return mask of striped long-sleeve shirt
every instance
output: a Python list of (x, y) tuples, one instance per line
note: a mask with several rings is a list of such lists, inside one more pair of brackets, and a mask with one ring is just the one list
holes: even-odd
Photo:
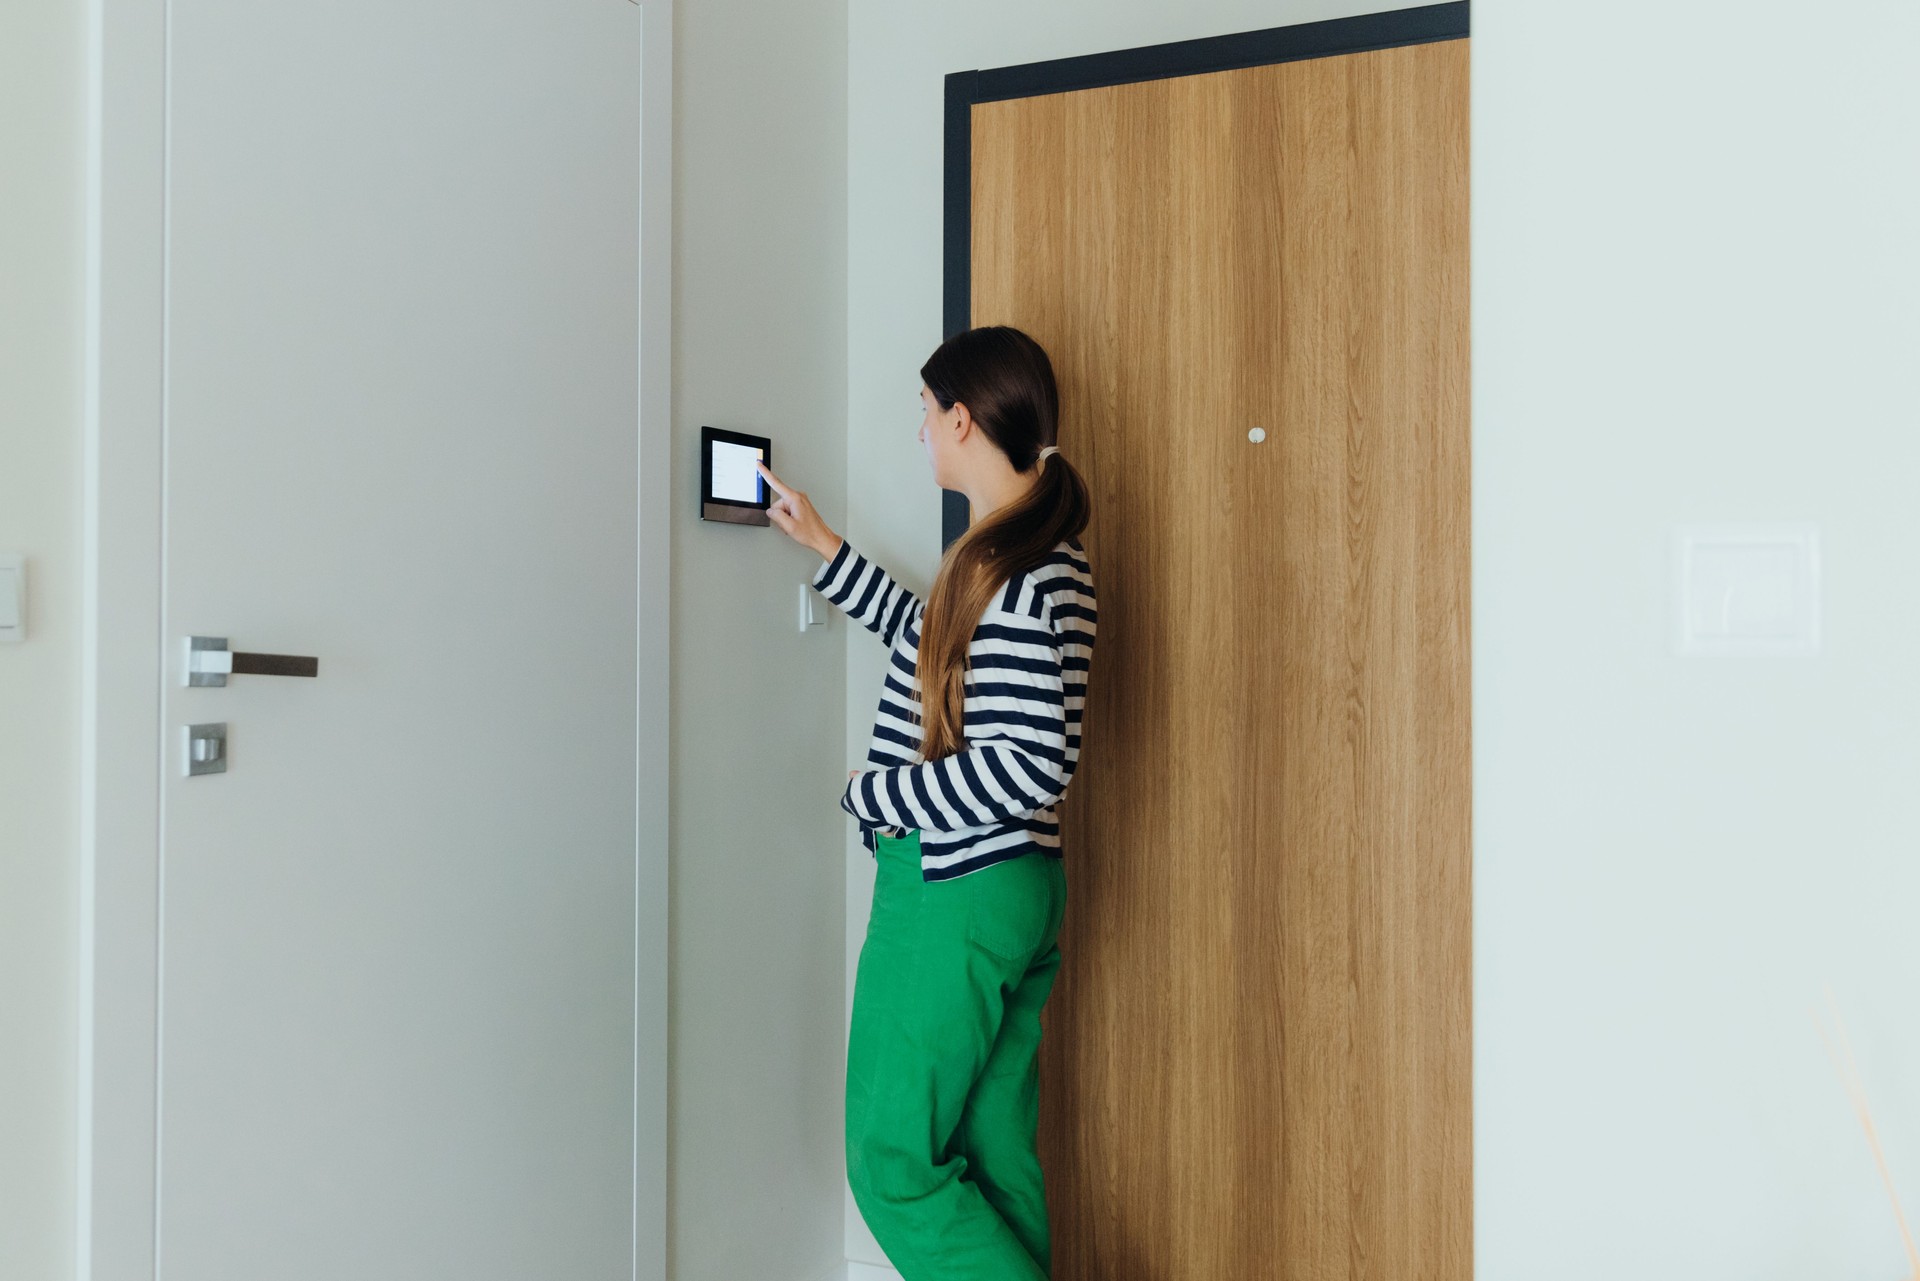
[(1060, 857), (1059, 827), (1054, 807), (1065, 791), (1079, 757), (1083, 706), (1097, 619), (1090, 565), (1078, 540), (1061, 542), (1040, 565), (1002, 584), (972, 633), (964, 685), (964, 749), (932, 762), (918, 762), (920, 739), (917, 663), (923, 603), (844, 540), (836, 555), (817, 570), (812, 586), (892, 648), (864, 772), (849, 781), (840, 805), (859, 822), (865, 848), (875, 850), (875, 831), (919, 829), (924, 879), (949, 879), (1031, 851)]

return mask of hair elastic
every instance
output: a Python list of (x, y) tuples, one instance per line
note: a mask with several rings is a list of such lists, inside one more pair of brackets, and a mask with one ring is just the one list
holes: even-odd
[(1059, 452), (1057, 446), (1049, 445), (1040, 450), (1036, 462), (1044, 461), (1048, 456)]

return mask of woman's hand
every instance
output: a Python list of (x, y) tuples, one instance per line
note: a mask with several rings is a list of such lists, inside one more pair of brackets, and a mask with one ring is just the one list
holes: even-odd
[(778, 496), (768, 507), (769, 517), (777, 527), (800, 544), (813, 550), (824, 559), (831, 560), (839, 550), (841, 538), (825, 524), (804, 492), (790, 487), (783, 482), (762, 462), (756, 460), (755, 467)]

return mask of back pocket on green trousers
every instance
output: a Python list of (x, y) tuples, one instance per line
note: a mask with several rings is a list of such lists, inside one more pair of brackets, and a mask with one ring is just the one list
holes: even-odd
[(1030, 852), (959, 877), (953, 884), (968, 888), (968, 936), (970, 941), (1003, 960), (1028, 961), (1042, 946), (1052, 918), (1051, 890), (1044, 855)]

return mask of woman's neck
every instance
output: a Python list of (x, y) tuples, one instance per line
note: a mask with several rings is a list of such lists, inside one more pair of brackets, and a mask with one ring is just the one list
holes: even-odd
[(1038, 479), (1038, 471), (1026, 474), (1013, 471), (1009, 465), (1003, 465), (996, 474), (990, 474), (962, 488), (970, 503), (970, 525), (985, 520), (1001, 509), (1016, 502), (1027, 494)]

